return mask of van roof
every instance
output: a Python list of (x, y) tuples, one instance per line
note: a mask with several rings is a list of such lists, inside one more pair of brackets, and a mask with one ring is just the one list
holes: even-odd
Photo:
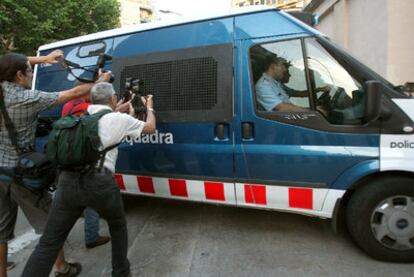
[(166, 27), (177, 25), (185, 24), (194, 22), (220, 18), (246, 14), (259, 12), (271, 10), (279, 10), (271, 7), (260, 5), (256, 5), (258, 6), (253, 6), (237, 8), (213, 14), (211, 14), (207, 17), (193, 17), (181, 18), (174, 20), (162, 21), (158, 21), (137, 25), (113, 29), (72, 38), (55, 42), (48, 44), (43, 45), (39, 47), (38, 51), (42, 51), (69, 45), (105, 38), (133, 33), (143, 31), (151, 30)]

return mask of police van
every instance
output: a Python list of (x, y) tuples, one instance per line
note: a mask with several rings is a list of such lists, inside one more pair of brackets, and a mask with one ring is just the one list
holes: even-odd
[[(352, 57), (322, 34), (282, 11), (261, 7), (236, 9), (232, 12), (199, 19), (169, 23), (159, 22), (101, 32), (44, 45), (39, 48), (38, 55), (45, 55), (56, 49), (62, 49), (66, 59), (76, 65), (69, 72), (59, 64), (38, 66), (35, 70), (34, 88), (46, 91), (60, 91), (72, 87), (76, 76), (86, 76), (94, 71), (99, 58), (112, 56), (112, 60), (107, 59), (105, 69), (114, 71), (114, 85), (120, 97), (128, 89), (126, 82), (140, 80), (142, 93), (153, 94), (158, 125), (156, 133), (135, 139), (127, 138), (120, 146), (115, 178), (123, 192), (141, 195), (289, 212), (330, 219), (334, 222), (343, 220), (356, 244), (371, 256), (379, 260), (399, 262), (414, 262), (414, 99), (407, 97), (401, 90)], [(266, 111), (258, 101), (257, 83), (262, 81), (266, 71), (265, 59), (272, 56), (284, 61), (287, 70), (285, 78), (277, 83), (287, 91), (302, 92), (300, 97), (292, 95), (289, 99), (291, 105), (302, 107), (300, 111)], [(47, 125), (60, 116), (59, 108), (43, 113), (39, 119), (38, 145), (47, 139)], [(322, 106), (324, 113), (317, 109)]]

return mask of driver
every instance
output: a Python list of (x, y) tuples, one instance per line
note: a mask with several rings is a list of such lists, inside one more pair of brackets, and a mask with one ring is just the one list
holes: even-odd
[[(308, 96), (308, 91), (297, 91), (289, 88), (284, 84), (289, 82), (290, 76), (288, 68), (291, 64), (286, 59), (272, 55), (265, 60), (265, 66), (266, 70), (256, 84), (255, 87), (257, 95), (257, 101), (262, 106), (265, 111), (297, 112), (309, 111), (308, 109), (295, 105), (290, 101), (289, 96), (304, 97)], [(317, 109), (325, 115), (325, 111), (318, 107)]]

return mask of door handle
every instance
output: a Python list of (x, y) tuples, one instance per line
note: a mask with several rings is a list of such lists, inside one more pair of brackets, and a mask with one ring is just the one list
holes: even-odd
[(217, 123), (215, 127), (215, 134), (216, 140), (227, 140), (228, 138), (228, 125), (224, 123)]
[(243, 122), (242, 125), (242, 138), (245, 140), (250, 140), (254, 138), (254, 124), (250, 122)]

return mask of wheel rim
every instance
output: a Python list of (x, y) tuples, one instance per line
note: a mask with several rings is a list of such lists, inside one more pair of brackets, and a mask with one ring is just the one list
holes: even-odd
[(371, 227), (373, 234), (377, 241), (381, 243), (384, 246), (396, 250), (409, 250), (414, 249), (414, 198), (409, 196), (394, 196), (386, 199), (377, 205), (371, 216)]

